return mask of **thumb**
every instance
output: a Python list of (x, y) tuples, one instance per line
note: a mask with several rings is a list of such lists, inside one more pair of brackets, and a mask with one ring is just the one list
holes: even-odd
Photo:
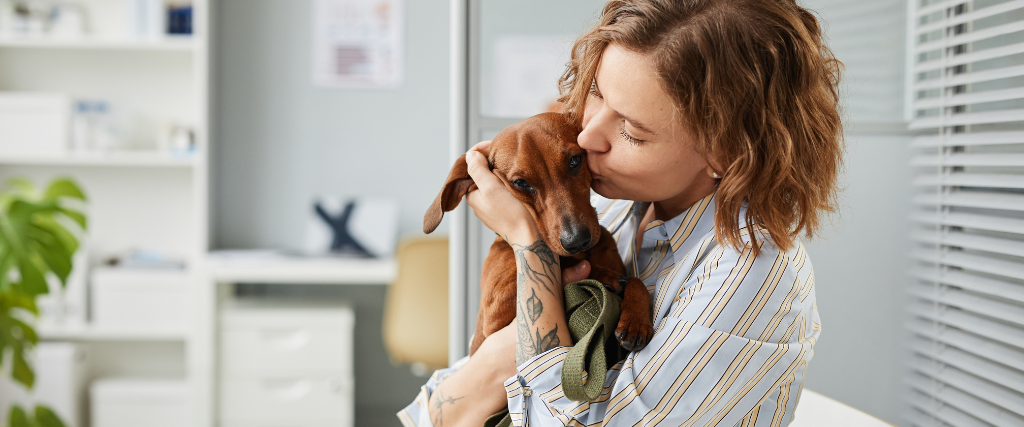
[(498, 179), (490, 170), (486, 158), (479, 151), (471, 150), (466, 153), (467, 172), (476, 184), (478, 188), (485, 191), (496, 187), (502, 185)]
[(591, 266), (588, 261), (582, 261), (575, 266), (563, 269), (562, 280), (563, 284), (567, 284), (586, 279), (589, 277)]

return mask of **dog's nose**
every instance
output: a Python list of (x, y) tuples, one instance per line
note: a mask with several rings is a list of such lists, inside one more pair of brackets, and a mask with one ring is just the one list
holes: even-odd
[(585, 227), (564, 227), (560, 235), (560, 242), (562, 246), (568, 253), (573, 254), (577, 253), (589, 247), (591, 237), (589, 229)]

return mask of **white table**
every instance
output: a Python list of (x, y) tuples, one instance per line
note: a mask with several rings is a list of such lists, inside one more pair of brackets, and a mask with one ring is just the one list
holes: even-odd
[(192, 293), (193, 329), (187, 350), (188, 376), (194, 390), (192, 394), (194, 413), (197, 427), (211, 427), (216, 425), (217, 403), (216, 377), (218, 372), (217, 361), (217, 322), (221, 299), (229, 295), (231, 285), (239, 283), (349, 285), (366, 285), (377, 286), (390, 284), (396, 276), (397, 264), (393, 259), (364, 259), (290, 256), (268, 251), (225, 251), (209, 253), (198, 273)]
[(891, 424), (855, 408), (805, 388), (803, 390), (792, 421), (789, 427), (894, 427)]

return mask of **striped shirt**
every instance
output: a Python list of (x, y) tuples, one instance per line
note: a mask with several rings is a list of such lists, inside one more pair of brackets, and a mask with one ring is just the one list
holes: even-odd
[[(630, 273), (644, 281), (652, 297), (655, 333), (649, 345), (610, 368), (601, 396), (594, 402), (575, 402), (565, 397), (561, 387), (561, 365), (570, 347), (556, 347), (525, 362), (505, 384), (511, 418), (515, 426), (644, 426), (648, 425), (773, 427), (789, 425), (802, 389), (804, 374), (820, 329), (815, 300), (813, 268), (801, 243), (785, 253), (773, 245), (762, 228), (747, 226), (744, 212), (739, 213), (743, 248), (714, 242), (714, 193), (671, 220), (650, 222), (644, 230), (640, 249), (634, 252), (635, 231), (647, 204), (594, 197), (592, 201), (601, 222), (613, 235)], [(406, 426), (432, 427), (427, 412), (427, 400), (438, 383), (463, 365), (466, 359), (434, 373), (414, 402), (397, 415)], [(749, 233), (758, 233), (761, 254), (753, 258)]]

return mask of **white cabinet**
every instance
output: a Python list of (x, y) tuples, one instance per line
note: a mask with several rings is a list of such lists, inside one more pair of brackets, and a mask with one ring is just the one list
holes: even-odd
[(294, 422), (325, 423), (336, 426), (352, 426), (354, 419), (354, 400), (353, 349), (354, 313), (349, 305), (332, 307), (234, 307), (223, 310), (220, 317), (219, 387), (220, 419), (222, 425), (254, 425), (258, 422)]
[(96, 268), (91, 277), (91, 296), (92, 324), (101, 329), (168, 331), (184, 332), (187, 328), (188, 308), (188, 293), (189, 277), (186, 272), (177, 270), (142, 269)]
[(340, 374), (322, 373), (295, 375), (263, 374), (241, 379), (224, 379), (221, 384), (221, 415), (222, 423), (264, 420), (274, 420), (285, 421), (292, 420), (329, 421), (338, 426), (352, 426), (354, 413), (353, 384), (352, 379), (346, 379)]
[(106, 379), (94, 381), (90, 388), (91, 418), (91, 427), (186, 427), (191, 425), (190, 411), (186, 395), (188, 388), (187, 383), (183, 380), (123, 379)]
[[(183, 392), (197, 374), (188, 368), (187, 349), (192, 345), (190, 296), (196, 269), (208, 248), (208, 178), (210, 79), (210, 0), (188, 0), (193, 6), (192, 35), (146, 39), (132, 38), (125, 31), (127, 0), (84, 0), (67, 2), (32, 2), (84, 8), (88, 33), (79, 38), (12, 34), (10, 24), (0, 17), (0, 59), (0, 111), (0, 128), (22, 136), (0, 152), (0, 182), (14, 176), (27, 177), (40, 186), (61, 175), (78, 181), (88, 197), (87, 257), (76, 268), (96, 269), (112, 257), (137, 249), (150, 249), (178, 257), (187, 268), (172, 272), (174, 283), (142, 278), (136, 283), (160, 292), (143, 292), (96, 276), (104, 290), (92, 293), (92, 319), (84, 319), (85, 289), (77, 284), (69, 290), (72, 312), (55, 311), (53, 301), (43, 301), (49, 318), (37, 328), (42, 341), (73, 341), (92, 356), (82, 366), (84, 378), (173, 376), (180, 396), (167, 416), (151, 417), (129, 425), (195, 425), (191, 416), (193, 403)], [(101, 407), (90, 418), (131, 420), (131, 410), (150, 407), (144, 400), (131, 400), (131, 391), (119, 394), (117, 383), (93, 389), (92, 401), (123, 402)], [(84, 117), (78, 109), (87, 102), (110, 113), (87, 144), (76, 144), (74, 124)], [(194, 143), (191, 149), (177, 150), (167, 139), (170, 128), (190, 130)], [(56, 364), (39, 363), (34, 366), (41, 378), (54, 371)], [(100, 143), (98, 136), (116, 138), (116, 143)], [(13, 2), (0, 0), (0, 7), (10, 7)], [(133, 321), (140, 318), (158, 320), (152, 323)], [(69, 425), (82, 425), (68, 415)], [(171, 422), (179, 416), (184, 422)], [(76, 271), (83, 278), (91, 275)]]
[(9, 425), (7, 421), (8, 409), (12, 403), (17, 403), (30, 410), (35, 404), (44, 404), (54, 410), (69, 427), (84, 427), (85, 377), (88, 358), (87, 352), (82, 346), (71, 343), (63, 343), (43, 342), (38, 345), (31, 355), (33, 366), (45, 366), (46, 369), (38, 370), (34, 389), (29, 394), (23, 387), (6, 376), (7, 370), (0, 378), (0, 407), (3, 411), (0, 415), (0, 425)]

